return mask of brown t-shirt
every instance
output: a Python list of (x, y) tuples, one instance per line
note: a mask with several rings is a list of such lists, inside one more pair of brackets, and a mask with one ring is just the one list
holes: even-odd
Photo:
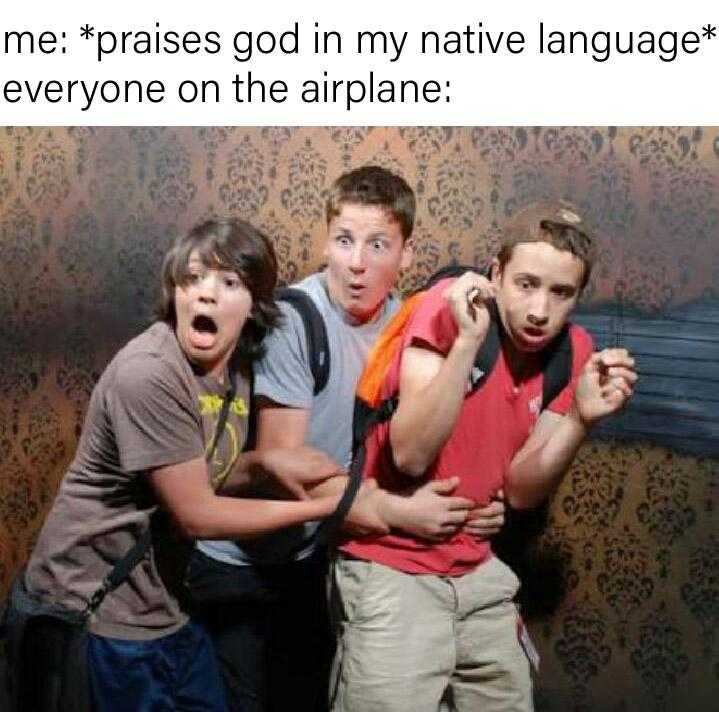
[[(153, 546), (145, 559), (137, 565), (126, 582), (110, 593), (90, 620), (90, 630), (98, 635), (133, 640), (153, 639), (174, 632), (188, 620), (175, 595), (177, 580), (170, 581), (162, 549), (183, 545), (170, 534), (166, 518), (159, 515), (156, 499), (146, 474), (156, 468), (202, 457), (209, 449), (227, 386), (212, 377), (195, 375), (170, 326), (159, 321), (129, 343), (112, 360), (93, 391), (76, 455), (62, 482), (53, 507), (45, 523), (27, 568), (26, 581), (28, 589), (69, 608), (82, 609), (114, 564), (125, 555), (152, 522)], [(210, 476), (215, 480), (227, 472), (240, 454), (248, 433), (249, 381), (240, 375), (236, 376), (237, 392), (211, 465)]]

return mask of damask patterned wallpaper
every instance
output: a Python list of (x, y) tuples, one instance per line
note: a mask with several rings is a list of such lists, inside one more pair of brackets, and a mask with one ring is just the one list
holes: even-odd
[[(160, 259), (173, 236), (206, 216), (230, 213), (252, 221), (274, 238), (285, 282), (304, 276), (321, 263), (324, 196), (334, 177), (349, 167), (376, 162), (402, 173), (418, 191), (417, 259), (399, 285), (406, 291), (448, 260), (483, 264), (495, 253), (503, 219), (525, 203), (543, 196), (562, 196), (577, 202), (600, 226), (600, 260), (586, 294), (588, 303), (615, 301), (652, 313), (697, 300), (719, 298), (719, 128), (82, 128), (8, 128), (0, 131), (0, 334), (0, 595), (27, 556), (74, 449), (91, 388), (113, 352), (145, 324), (156, 296)], [(544, 660), (537, 701), (540, 711), (714, 710), (719, 698), (719, 533), (716, 521), (718, 464), (716, 458), (695, 458), (653, 445), (594, 441), (585, 445), (552, 504), (549, 524), (538, 543), (529, 592), (537, 591), (531, 629)]]

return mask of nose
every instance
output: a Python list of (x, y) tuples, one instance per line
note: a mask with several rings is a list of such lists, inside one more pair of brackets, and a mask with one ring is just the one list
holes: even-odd
[(349, 266), (352, 271), (356, 273), (362, 273), (365, 269), (365, 257), (363, 247), (360, 243), (354, 245), (350, 257)]
[(528, 321), (534, 326), (539, 327), (543, 326), (549, 321), (549, 295), (541, 290), (537, 290), (529, 306), (529, 310), (527, 316)]
[(213, 272), (209, 272), (201, 277), (197, 283), (197, 290), (198, 300), (203, 303), (214, 303), (217, 301), (218, 285), (218, 281), (216, 276)]

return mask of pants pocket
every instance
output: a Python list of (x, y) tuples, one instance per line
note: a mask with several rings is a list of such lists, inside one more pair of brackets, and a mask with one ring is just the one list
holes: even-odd
[(335, 559), (332, 568), (332, 580), (330, 590), (330, 602), (333, 619), (336, 625), (352, 622), (358, 615), (363, 597), (365, 593), (373, 564), (369, 561), (349, 558), (341, 555)]

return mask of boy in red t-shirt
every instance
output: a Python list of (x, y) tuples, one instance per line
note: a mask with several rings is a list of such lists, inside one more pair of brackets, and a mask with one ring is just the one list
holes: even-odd
[[(520, 509), (539, 505), (559, 484), (588, 430), (596, 421), (620, 409), (630, 397), (637, 378), (633, 360), (623, 348), (594, 353), (591, 337), (577, 325), (568, 327), (573, 350), (569, 383), (542, 413), (542, 352), (563, 329), (589, 277), (594, 252), (592, 235), (574, 207), (562, 201), (545, 201), (526, 208), (509, 223), (489, 280), (473, 273), (439, 283), (430, 289), (407, 326), (402, 347), (385, 384), (388, 393), (399, 389), (399, 405), (391, 421), (376, 428), (368, 444), (366, 470), (385, 490), (400, 490), (420, 478), (435, 480), (460, 475), (459, 494), (486, 505), (502, 488), (509, 504)], [(343, 544), (334, 571), (336, 600), (340, 603), (340, 640), (333, 711), (435, 712), (448, 687), (457, 712), (532, 710), (532, 694), (528, 660), (517, 637), (522, 628), (513, 600), (519, 582), (511, 570), (492, 555), (490, 544), (461, 532), (430, 542), (399, 533), (349, 540)], [(489, 300), (496, 301), (502, 344), (496, 363), (477, 390), (470, 389), (475, 356), (487, 334), (490, 322)]]

